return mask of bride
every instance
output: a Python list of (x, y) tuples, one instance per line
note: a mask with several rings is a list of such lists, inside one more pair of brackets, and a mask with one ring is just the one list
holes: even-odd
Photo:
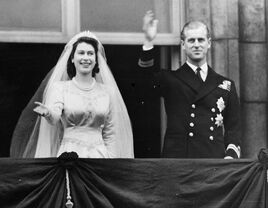
[(54, 157), (58, 156), (64, 152), (76, 152), (79, 157), (88, 158), (133, 158), (133, 138), (130, 120), (124, 102), (111, 72), (106, 62), (104, 49), (102, 45), (95, 35), (90, 32), (86, 31), (76, 35), (66, 44), (65, 48), (54, 69), (50, 72), (42, 83), (34, 96), (24, 110), (14, 131), (11, 146), (11, 157)]

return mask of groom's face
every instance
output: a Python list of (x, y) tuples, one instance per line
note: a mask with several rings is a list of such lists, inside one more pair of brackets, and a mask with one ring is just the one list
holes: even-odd
[(209, 49), (211, 45), (211, 41), (208, 37), (207, 31), (205, 27), (199, 26), (200, 27), (192, 28), (186, 28), (184, 32), (185, 36), (185, 38), (182, 42), (182, 47), (185, 51), (187, 58), (188, 61), (194, 64), (201, 64), (206, 61), (206, 57), (208, 50)]

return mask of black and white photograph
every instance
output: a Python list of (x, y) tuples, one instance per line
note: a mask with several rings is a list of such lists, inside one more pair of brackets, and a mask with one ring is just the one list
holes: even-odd
[(268, 0), (55, 0), (0, 0), (0, 177), (0, 208), (7, 208), (156, 208), (268, 208), (268, 22)]

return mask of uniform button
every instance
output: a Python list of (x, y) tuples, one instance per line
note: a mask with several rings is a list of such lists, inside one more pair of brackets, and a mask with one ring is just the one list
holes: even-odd
[(215, 112), (215, 108), (212, 108), (211, 111), (214, 112)]
[(195, 114), (193, 113), (191, 113), (191, 117), (194, 118), (195, 116)]
[(190, 127), (194, 127), (194, 123), (192, 122), (188, 125), (190, 125)]
[(192, 104), (192, 108), (194, 109), (196, 107), (195, 104)]
[(209, 138), (211, 141), (215, 138), (213, 136), (209, 136)]
[(194, 133), (193, 135), (193, 132), (190, 132), (189, 135), (191, 137), (193, 137)]
[(215, 118), (211, 117), (211, 121), (214, 121), (214, 119)]
[(214, 129), (213, 125), (212, 127), (211, 125), (210, 130), (213, 131)]

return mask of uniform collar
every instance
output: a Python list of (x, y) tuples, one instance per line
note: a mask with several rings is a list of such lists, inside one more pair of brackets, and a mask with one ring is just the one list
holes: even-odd
[[(203, 65), (199, 66), (200, 69), (201, 67), (200, 73), (203, 80), (205, 81), (207, 77), (208, 71), (208, 66), (206, 61)], [(199, 67), (197, 66), (196, 66), (187, 61), (186, 62), (187, 64), (194, 72), (196, 75), (196, 69)]]
[(197, 79), (194, 72), (191, 68), (186, 62), (180, 69), (179, 71), (178, 69), (174, 75), (183, 82), (194, 90), (196, 94), (194, 100), (193, 99), (190, 95), (189, 93), (185, 93), (185, 94), (188, 99), (190, 103), (195, 102), (203, 98), (219, 85), (223, 80), (222, 76), (219, 75), (208, 66), (207, 76), (206, 80), (201, 88), (200, 87), (200, 83)]

